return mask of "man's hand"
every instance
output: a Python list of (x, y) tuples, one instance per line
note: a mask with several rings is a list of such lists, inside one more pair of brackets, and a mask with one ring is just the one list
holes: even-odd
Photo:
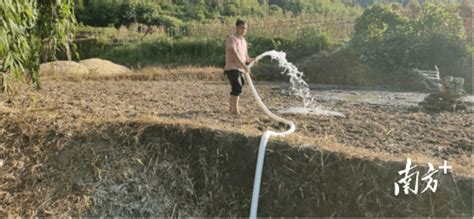
[(257, 66), (258, 64), (258, 60), (254, 59), (255, 61), (253, 66)]
[(251, 74), (250, 68), (247, 66), (245, 68), (245, 73), (250, 74)]
[(249, 65), (250, 63), (255, 61), (254, 65), (257, 65), (258, 64), (258, 60), (257, 60), (254, 58), (249, 58), (248, 61)]

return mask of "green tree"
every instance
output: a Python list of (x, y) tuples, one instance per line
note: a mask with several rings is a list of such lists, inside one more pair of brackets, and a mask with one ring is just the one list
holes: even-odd
[(189, 16), (193, 19), (200, 21), (204, 20), (206, 18), (206, 14), (208, 13), (206, 5), (204, 1), (205, 0), (201, 0), (194, 5), (190, 7), (188, 7), (189, 11), (188, 12)]
[(136, 4), (134, 8), (135, 8), (136, 22), (148, 25), (152, 25), (157, 23), (156, 22), (159, 16), (159, 13), (160, 9), (158, 5), (146, 3), (140, 3)]
[(351, 41), (352, 45), (360, 55), (362, 61), (388, 69), (392, 69), (402, 65), (403, 60), (399, 58), (404, 55), (404, 48), (396, 43), (406, 43), (408, 38), (407, 32), (409, 27), (409, 21), (393, 11), (386, 5), (377, 4), (367, 9), (366, 9), (362, 15), (356, 19), (355, 30)]
[(381, 5), (375, 5), (365, 10), (363, 14), (356, 20), (355, 31), (351, 40), (351, 44), (357, 53), (361, 58), (365, 62), (378, 67), (388, 73), (403, 73), (412, 68), (433, 69), (436, 64), (439, 68), (441, 73), (458, 76), (473, 74), (468, 72), (463, 72), (463, 66), (470, 62), (470, 47), (465, 37), (461, 19), (457, 16), (455, 12), (440, 4), (425, 4), (422, 9), (421, 14), (415, 19), (410, 20), (392, 11), (389, 7)]
[(224, 14), (228, 16), (235, 16), (239, 14), (239, 11), (236, 3), (232, 2), (230, 3), (228, 3), (225, 5)]
[(277, 5), (270, 5), (269, 8), (269, 14), (273, 16), (277, 15), (281, 15), (283, 14), (283, 10)]
[(107, 25), (113, 23), (120, 5), (122, 1), (114, 0), (82, 0), (77, 2), (78, 3), (75, 8), (76, 18), (77, 16), (77, 21), (87, 25), (94, 26), (100, 26), (102, 27)]
[(442, 72), (449, 72), (450, 75), (459, 75), (461, 70), (461, 66), (463, 62), (470, 62), (469, 53), (469, 44), (464, 33), (462, 20), (457, 16), (455, 12), (450, 10), (439, 4), (425, 4), (422, 9), (421, 16), (417, 19), (412, 21), (412, 33), (410, 38), (413, 43), (407, 48), (408, 52), (408, 60), (406, 64), (407, 67), (432, 68), (436, 64)]
[(116, 19), (114, 21), (114, 26), (117, 28), (119, 28), (121, 24), (122, 25), (128, 26), (132, 23), (138, 22), (137, 21), (137, 16), (135, 8), (135, 6), (136, 5), (132, 4), (125, 3), (121, 5), (118, 11)]
[(65, 50), (70, 59), (70, 43), (72, 42), (74, 30), (76, 23), (74, 12), (74, 2), (70, 0), (46, 1), (30, 1), (4, 0), (0, 2), (0, 61), (1, 65), (0, 74), (0, 89), (4, 91), (9, 89), (9, 79), (8, 75), (12, 75), (18, 80), (28, 79), (32, 82), (36, 89), (41, 89), (39, 70), (39, 66), (41, 62), (53, 59), (59, 49)]

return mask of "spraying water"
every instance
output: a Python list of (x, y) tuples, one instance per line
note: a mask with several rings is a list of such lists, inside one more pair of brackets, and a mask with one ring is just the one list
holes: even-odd
[(344, 117), (343, 113), (326, 110), (316, 106), (315, 100), (311, 95), (309, 87), (307, 83), (303, 79), (303, 73), (298, 70), (296, 66), (291, 63), (287, 61), (285, 52), (277, 51), (273, 50), (263, 53), (256, 58), (257, 61), (266, 56), (270, 56), (274, 60), (278, 61), (278, 66), (284, 70), (280, 74), (285, 74), (290, 77), (290, 85), (291, 83), (290, 92), (291, 94), (302, 98), (303, 102), (303, 107), (291, 107), (287, 109), (283, 109), (278, 112), (282, 113), (290, 113), (313, 114), (317, 114), (329, 116), (339, 116)]
[[(283, 132), (277, 132), (269, 130), (265, 131), (261, 139), (258, 151), (257, 160), (252, 197), (250, 213), (250, 219), (257, 219), (257, 213), (261, 179), (265, 153), (265, 149), (270, 137), (283, 137), (292, 133), (297, 129), (294, 122), (283, 118), (272, 113), (262, 101), (257, 92), (248, 73), (244, 75), (249, 83), (250, 88), (259, 105), (264, 111), (269, 116), (275, 120), (282, 122), (288, 125), (289, 129)], [(311, 96), (308, 84), (302, 79), (303, 73), (299, 72), (297, 68), (286, 60), (286, 53), (282, 52), (278, 52), (273, 50), (264, 53), (257, 57), (255, 61), (249, 64), (249, 68), (251, 68), (255, 62), (264, 57), (269, 56), (278, 61), (280, 67), (286, 69), (281, 73), (289, 75), (291, 86), (290, 91), (294, 94), (303, 98), (303, 108), (289, 108), (296, 112), (300, 112), (301, 111), (306, 114), (310, 111), (317, 111), (315, 112), (331, 115), (337, 115), (337, 112), (325, 111), (315, 108), (307, 108), (314, 105), (314, 100)]]

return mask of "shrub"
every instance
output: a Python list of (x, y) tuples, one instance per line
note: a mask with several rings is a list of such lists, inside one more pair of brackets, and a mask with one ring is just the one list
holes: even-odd
[[(351, 41), (352, 45), (359, 55), (362, 61), (371, 64), (379, 66), (388, 69), (392, 69), (402, 65), (397, 57), (403, 57), (405, 51), (395, 44), (390, 41), (394, 40), (397, 42), (406, 42), (408, 39), (408, 20), (403, 18), (398, 14), (394, 12), (387, 6), (377, 4), (365, 10), (363, 14), (360, 17), (356, 19), (355, 30)], [(395, 51), (391, 49), (400, 48)]]
[(368, 65), (360, 62), (359, 60), (348, 47), (340, 49), (336, 49), (330, 52), (324, 51), (303, 60), (302, 62), (298, 63), (298, 68), (303, 71), (309, 83), (344, 85), (354, 85), (365, 86), (378, 84), (381, 79), (376, 75), (377, 71)]
[(289, 38), (273, 37), (253, 36), (251, 35), (247, 37), (249, 53), (252, 57), (256, 56), (266, 51), (273, 50), (283, 50), (288, 47), (292, 42)]
[(131, 4), (122, 4), (118, 10), (116, 19), (114, 20), (114, 24), (116, 28), (120, 27), (121, 25), (125, 25), (127, 26), (131, 24), (131, 23), (135, 23), (137, 20), (136, 10), (135, 9), (135, 5)]
[(163, 15), (158, 17), (158, 23), (163, 26), (173, 28), (178, 28), (182, 26), (183, 26), (184, 22), (181, 20), (177, 18), (170, 16), (167, 15)]
[(78, 1), (77, 7), (75, 8), (75, 12), (78, 22), (80, 22), (91, 26), (102, 27), (108, 26), (110, 24), (114, 23), (117, 13), (119, 9), (118, 5), (117, 5), (110, 1), (100, 0), (102, 1)]
[(238, 15), (239, 12), (238, 9), (237, 5), (234, 3), (229, 3), (227, 4), (226, 5), (224, 10), (224, 14), (228, 16), (234, 16)]
[(462, 21), (456, 16), (455, 12), (445, 8), (441, 5), (425, 4), (420, 15), (414, 19), (410, 20), (392, 11), (389, 7), (380, 5), (375, 5), (365, 10), (363, 14), (356, 20), (355, 31), (351, 40), (351, 44), (356, 52), (364, 62), (380, 68), (387, 74), (391, 74), (395, 73), (401, 76), (410, 68), (433, 69), (437, 64), (442, 75), (466, 76), (465, 66), (470, 60), (470, 47), (463, 33)]
[(282, 15), (283, 14), (283, 10), (277, 5), (270, 5), (269, 10), (269, 14), (272, 16), (278, 15)]
[(295, 41), (291, 45), (290, 52), (293, 54), (288, 58), (295, 60), (301, 58), (320, 52), (320, 51), (329, 49), (334, 43), (332, 42), (327, 34), (323, 32), (320, 32), (319, 28), (313, 26), (309, 26), (302, 29), (300, 34), (296, 37)]
[(78, 46), (82, 59), (96, 57), (110, 60), (117, 63), (129, 66), (133, 66), (147, 64), (179, 64), (203, 66), (215, 65), (216, 66), (224, 66), (224, 41), (221, 39), (195, 39), (189, 38), (175, 39), (167, 37), (159, 37), (140, 41), (128, 42), (120, 44), (115, 44), (110, 42), (93, 40), (87, 41), (82, 41)]

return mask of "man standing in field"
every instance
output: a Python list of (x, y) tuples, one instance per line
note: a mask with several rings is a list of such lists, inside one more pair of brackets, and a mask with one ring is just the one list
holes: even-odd
[(244, 37), (247, 30), (247, 23), (239, 18), (236, 22), (236, 32), (228, 37), (226, 41), (226, 56), (225, 65), (224, 69), (231, 86), (231, 91), (229, 101), (229, 109), (231, 113), (236, 114), (240, 114), (239, 103), (239, 96), (245, 83), (245, 74), (250, 74), (250, 70), (245, 64), (251, 62), (255, 59), (248, 57), (247, 43)]

